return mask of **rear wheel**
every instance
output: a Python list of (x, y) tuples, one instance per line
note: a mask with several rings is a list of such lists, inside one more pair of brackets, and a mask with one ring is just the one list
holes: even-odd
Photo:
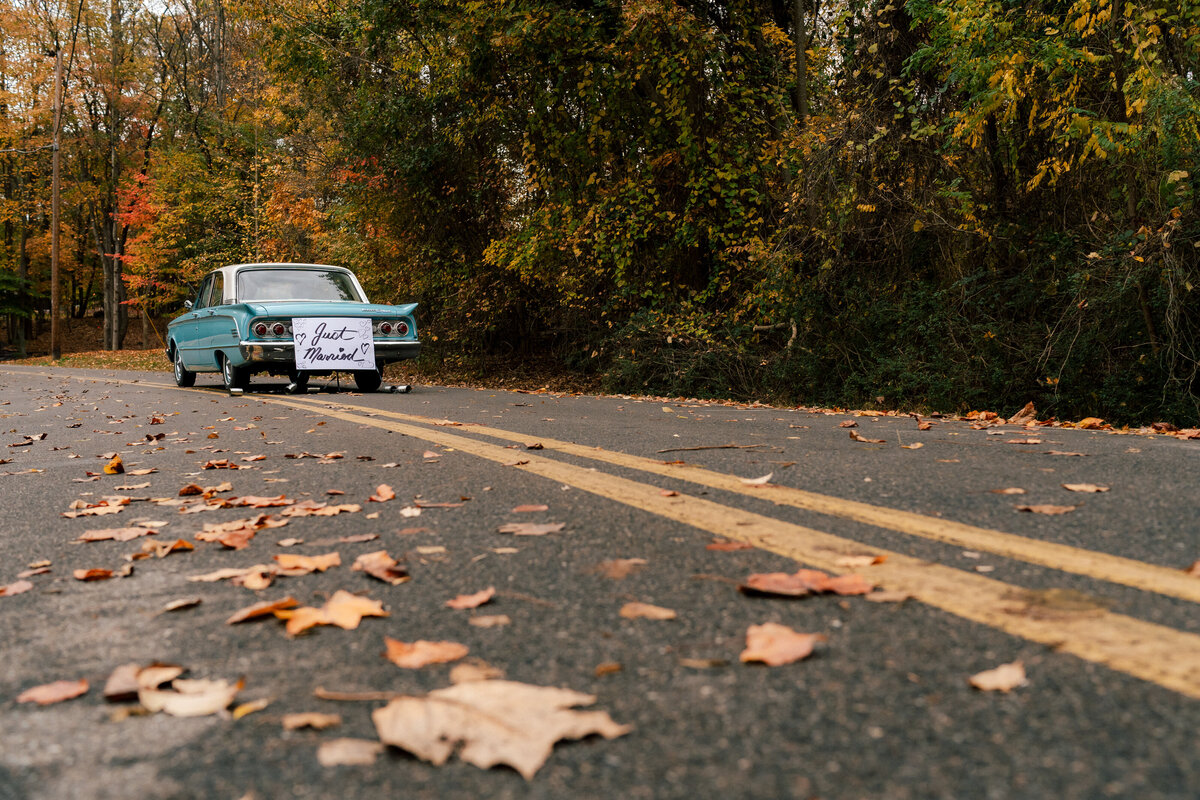
[(249, 385), (249, 371), (243, 367), (234, 366), (228, 357), (222, 358), (222, 375), (226, 389), (247, 389)]
[(181, 355), (177, 346), (172, 352), (173, 358), (173, 366), (174, 378), (177, 385), (184, 388), (194, 386), (196, 378), (196, 373), (188, 370), (183, 364)]
[(373, 392), (379, 389), (382, 383), (382, 377), (381, 370), (377, 369), (375, 370), (360, 370), (353, 373), (355, 382), (358, 389), (363, 392)]
[(310, 376), (309, 372), (298, 370), (291, 370), (288, 374), (290, 384), (289, 388), (294, 387), (291, 391), (300, 392), (305, 390), (309, 382)]

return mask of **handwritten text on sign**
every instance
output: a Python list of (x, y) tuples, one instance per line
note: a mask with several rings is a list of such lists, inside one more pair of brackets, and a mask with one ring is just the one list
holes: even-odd
[(294, 318), (292, 322), (296, 369), (301, 370), (372, 370), (376, 369), (371, 320), (366, 318)]

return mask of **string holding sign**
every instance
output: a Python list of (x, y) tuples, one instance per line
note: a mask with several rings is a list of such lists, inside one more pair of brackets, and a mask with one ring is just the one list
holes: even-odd
[(376, 366), (371, 320), (367, 318), (326, 317), (322, 318), (296, 318), (292, 320), (296, 369), (310, 371), (345, 370), (375, 370)]

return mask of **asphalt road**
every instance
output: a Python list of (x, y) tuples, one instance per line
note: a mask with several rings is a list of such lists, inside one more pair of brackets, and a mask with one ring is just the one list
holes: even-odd
[[(202, 376), (195, 390), (176, 389), (167, 375), (0, 367), (0, 586), (13, 585), (35, 562), (50, 561), (50, 572), (27, 577), (34, 589), (0, 599), (0, 798), (563, 798), (1194, 798), (1200, 795), (1200, 580), (1182, 571), (1200, 557), (1199, 441), (1054, 428), (991, 427), (941, 420), (924, 432), (912, 418), (841, 415), (764, 407), (417, 387), (412, 394), (283, 394), (281, 385), (256, 380), (253, 392), (233, 398)], [(585, 691), (629, 734), (561, 742), (531, 781), (504, 767), (483, 770), (455, 758), (438, 767), (391, 747), (371, 765), (322, 767), (316, 749), (334, 738), (378, 739), (371, 715), (385, 700), (320, 700), (313, 691), (426, 693), (449, 685), (450, 664), (404, 670), (383, 658), (384, 638), (459, 642), (513, 681)], [(189, 677), (246, 681), (234, 704), (269, 699), (267, 707), (236, 719), (228, 713), (192, 718), (131, 712), (138, 704), (107, 702), (101, 689), (116, 666), (157, 662), (183, 665)], [(219, 508), (191, 515), (159, 502), (191, 483), (210, 486), (232, 483), (216, 497), (273, 496), (362, 506), (335, 516), (295, 516), (236, 550), (195, 539), (202, 526), (281, 509)], [(390, 616), (364, 619), (354, 631), (325, 626), (289, 637), (278, 619), (225, 624), (239, 608), (288, 595), (317, 607), (340, 588), (380, 601)], [(855, 574), (910, 599), (895, 603), (825, 594), (793, 599), (747, 595), (737, 589), (749, 574), (812, 568)], [(780, 666), (739, 663), (748, 627), (767, 621), (828, 637), (810, 658)], [(280, 577), (264, 591), (188, 577), (266, 562), (283, 553), (311, 556), (339, 552), (342, 566), (303, 576)], [(393, 587), (350, 568), (357, 555), (382, 549), (403, 562), (412, 580)], [(972, 689), (969, 676), (1015, 660), (1023, 662), (1029, 682), (1006, 693)], [(83, 697), (45, 706), (16, 701), (31, 686), (84, 678), (91, 686)], [(76, 542), (88, 530), (128, 526), (154, 522), (159, 534), (130, 541)], [(112, 494), (135, 498), (118, 514), (66, 518), (75, 500), (93, 504)], [(284, 731), (284, 715), (314, 711), (342, 715), (336, 728)], [(145, 541), (193, 541), (196, 550), (129, 562)], [(675, 610), (673, 620), (625, 619), (618, 612), (632, 600)], [(497, 532), (513, 522), (566, 523), (560, 532), (528, 537)], [(474, 611), (447, 609), (446, 600), (491, 587), (497, 596)], [(84, 583), (73, 571), (130, 565), (132, 575)], [(600, 565), (616, 559), (644, 559), (623, 578), (610, 577)], [(1018, 505), (1077, 506), (1056, 516), (1016, 511)], [(127, 472), (92, 479), (118, 453)], [(479, 628), (471, 617), (504, 614), (510, 624)], [(368, 502), (380, 483), (393, 488), (395, 500)], [(1076, 493), (1062, 484), (1101, 484), (1108, 492)], [(708, 550), (713, 541), (750, 543), (745, 550)], [(163, 608), (185, 598), (201, 601), (179, 611)], [(203, 469), (223, 459), (241, 469)]]

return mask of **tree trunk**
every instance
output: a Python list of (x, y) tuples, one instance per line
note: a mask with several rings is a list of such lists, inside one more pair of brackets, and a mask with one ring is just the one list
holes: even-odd
[[(797, 124), (801, 128), (806, 127), (809, 105), (807, 71), (807, 51), (811, 38), (806, 19), (806, 10), (807, 0), (794, 0), (792, 7), (792, 15), (795, 56), (795, 85), (793, 93), (793, 103)], [(813, 0), (814, 8), (817, 0)]]

